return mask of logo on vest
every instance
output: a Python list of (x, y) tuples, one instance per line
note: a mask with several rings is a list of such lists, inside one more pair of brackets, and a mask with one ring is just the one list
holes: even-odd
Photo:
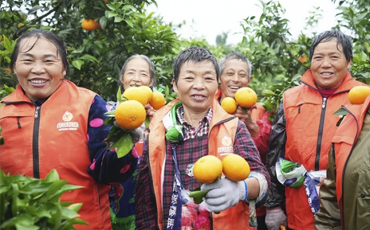
[(232, 139), (228, 136), (224, 136), (221, 141), (222, 147), (218, 147), (217, 151), (220, 156), (227, 155), (231, 153), (233, 153)]
[(65, 122), (58, 123), (57, 126), (58, 131), (75, 130), (79, 127), (79, 123), (77, 122), (71, 122), (71, 121), (73, 118), (73, 114), (71, 112), (67, 111), (66, 111), (62, 117), (62, 120)]

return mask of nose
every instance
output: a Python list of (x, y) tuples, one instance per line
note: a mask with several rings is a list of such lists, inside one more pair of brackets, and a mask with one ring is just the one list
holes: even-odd
[(205, 85), (204, 83), (204, 79), (202, 77), (198, 77), (196, 78), (195, 78), (193, 86), (195, 89), (204, 89)]
[(232, 80), (236, 82), (238, 82), (240, 79), (238, 74), (236, 73), (232, 76)]
[(39, 74), (44, 73), (45, 71), (43, 63), (40, 61), (35, 61), (33, 64), (32, 69), (32, 73)]
[(322, 66), (325, 67), (330, 67), (331, 65), (331, 63), (330, 58), (326, 57), (324, 58), (323, 59)]

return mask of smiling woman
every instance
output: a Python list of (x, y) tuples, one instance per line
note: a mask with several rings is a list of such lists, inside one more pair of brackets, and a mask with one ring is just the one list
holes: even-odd
[(73, 83), (65, 79), (68, 67), (66, 45), (61, 38), (49, 31), (41, 30), (33, 30), (23, 34), (18, 39), (12, 55), (11, 65), (19, 81), (18, 87), (9, 95), (1, 100), (0, 113), (0, 125), (3, 129), (1, 134), (6, 142), (0, 146), (0, 168), (7, 174), (16, 175), (16, 174), (43, 179), (48, 175), (51, 170), (56, 170), (62, 179), (70, 184), (81, 186), (82, 188), (63, 194), (61, 198), (61, 202), (84, 203), (79, 211), (80, 218), (87, 222), (73, 225), (80, 230), (87, 229), (111, 229), (108, 195), (109, 183), (125, 181), (131, 176), (137, 163), (137, 156), (135, 152), (119, 158), (114, 150), (108, 149), (104, 141), (107, 137), (111, 127), (102, 123), (106, 118), (107, 106), (106, 102), (94, 92), (84, 88), (78, 87)]

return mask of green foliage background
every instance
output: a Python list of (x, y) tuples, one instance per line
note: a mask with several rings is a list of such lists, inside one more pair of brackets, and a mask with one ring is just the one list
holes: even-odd
[[(298, 84), (298, 79), (310, 66), (309, 60), (300, 63), (299, 57), (308, 57), (312, 37), (302, 33), (296, 38), (292, 38), (288, 26), (288, 21), (284, 16), (285, 10), (277, 0), (260, 0), (259, 4), (263, 14), (246, 17), (241, 25), (244, 32), (244, 37), (237, 45), (231, 45), (227, 43), (227, 34), (223, 33), (216, 37), (216, 46), (211, 45), (204, 39), (181, 40), (175, 32), (177, 28), (183, 26), (165, 23), (163, 19), (146, 10), (149, 5), (156, 4), (155, 0), (107, 0), (107, 4), (102, 0), (73, 0), (65, 1), (51, 0), (47, 1), (35, 0), (20, 1), (12, 0), (3, 0), (0, 9), (0, 99), (8, 94), (16, 87), (17, 81), (13, 73), (9, 71), (10, 63), (10, 55), (13, 50), (16, 39), (22, 32), (36, 28), (49, 29), (65, 39), (68, 47), (69, 72), (68, 78), (80, 86), (94, 90), (107, 100), (114, 100), (119, 84), (118, 78), (121, 66), (128, 57), (136, 53), (148, 55), (155, 63), (158, 82), (157, 87), (164, 89), (167, 101), (176, 97), (171, 88), (172, 61), (181, 50), (190, 46), (195, 45), (207, 48), (217, 57), (221, 58), (232, 51), (238, 51), (250, 59), (253, 65), (253, 80), (250, 86), (257, 92), (259, 99), (268, 110), (275, 110), (279, 103), (282, 93), (288, 88)], [(354, 77), (361, 81), (369, 83), (370, 26), (368, 22), (370, 18), (370, 3), (366, 0), (331, 0), (337, 4), (340, 11), (336, 28), (352, 31), (354, 47), (354, 57), (351, 72)], [(302, 28), (307, 30), (316, 26), (323, 12), (318, 6), (310, 14)], [(85, 19), (96, 19), (103, 28), (87, 32), (81, 28), (81, 22)]]

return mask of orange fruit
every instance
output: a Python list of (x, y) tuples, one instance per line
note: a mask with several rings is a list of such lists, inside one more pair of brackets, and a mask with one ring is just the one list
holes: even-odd
[(153, 93), (150, 87), (148, 86), (141, 85), (140, 87), (139, 85), (140, 88), (144, 90), (147, 96), (148, 101), (150, 104), (151, 99), (152, 101)]
[(139, 87), (130, 87), (123, 92), (122, 96), (126, 97), (129, 100), (135, 100), (139, 102), (144, 106), (148, 103), (148, 99), (147, 94), (144, 89), (143, 89)]
[(98, 19), (96, 19), (94, 20), (96, 25), (95, 29), (97, 29), (101, 30), (102, 29), (101, 25), (98, 21)]
[(237, 154), (230, 154), (223, 158), (222, 162), (223, 170), (223, 174), (229, 179), (236, 182), (244, 180), (249, 176), (250, 172), (250, 168), (248, 163), (244, 158)]
[(306, 56), (301, 56), (297, 59), (302, 63), (303, 63), (307, 61), (308, 57)]
[(230, 97), (226, 97), (222, 100), (221, 105), (222, 107), (227, 113), (232, 114), (236, 111), (237, 107), (236, 100), (235, 102), (234, 98)]
[(235, 99), (238, 104), (239, 105), (244, 108), (248, 108), (254, 106), (257, 101), (257, 95), (254, 90), (248, 87), (243, 87), (239, 89), (238, 89), (236, 93), (235, 94)]
[(4, 70), (8, 73), (6, 74), (11, 74), (12, 73), (12, 69), (8, 67), (5, 67)]
[(97, 24), (95, 20), (91, 19), (84, 19), (81, 24), (82, 28), (88, 31), (92, 31), (92, 30), (96, 29)]
[(149, 103), (150, 103), (150, 104), (155, 110), (159, 110), (161, 108), (165, 105), (165, 98), (163, 94), (157, 91), (156, 91), (152, 93), (154, 94), (153, 95), (152, 98)]
[(364, 102), (370, 93), (370, 87), (366, 86), (354, 86), (349, 92), (348, 97), (351, 104), (360, 104), (364, 103)]
[(141, 126), (144, 122), (146, 118), (146, 111), (143, 105), (139, 102), (135, 100), (128, 100), (123, 102), (118, 105), (115, 111), (115, 117), (117, 124), (121, 126), (123, 128), (129, 130), (135, 129)]
[(193, 173), (196, 180), (201, 183), (212, 183), (218, 179), (221, 176), (222, 172), (222, 164), (221, 160), (217, 157), (212, 155), (207, 155), (198, 159), (195, 163), (193, 167)]

